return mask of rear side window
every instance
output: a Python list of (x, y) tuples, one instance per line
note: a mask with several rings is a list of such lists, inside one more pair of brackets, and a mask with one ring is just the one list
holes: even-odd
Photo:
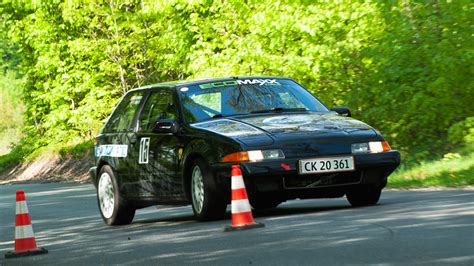
[(108, 122), (104, 130), (106, 132), (127, 132), (131, 130), (133, 119), (143, 97), (143, 92), (137, 92), (135, 93), (130, 93), (121, 101), (119, 105), (115, 110)]
[(151, 132), (155, 122), (161, 119), (176, 119), (176, 113), (172, 93), (168, 92), (153, 92), (150, 96), (144, 106), (143, 110), (139, 119), (139, 123), (140, 131)]

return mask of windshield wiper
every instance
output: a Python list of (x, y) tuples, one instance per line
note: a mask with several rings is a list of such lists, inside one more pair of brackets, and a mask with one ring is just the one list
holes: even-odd
[(251, 113), (265, 113), (282, 112), (297, 112), (308, 111), (308, 109), (304, 108), (292, 108), (274, 107), (276, 108), (251, 111)]
[(238, 113), (234, 114), (217, 114), (211, 117), (214, 118), (220, 118), (234, 116), (242, 115), (246, 115), (246, 113)]

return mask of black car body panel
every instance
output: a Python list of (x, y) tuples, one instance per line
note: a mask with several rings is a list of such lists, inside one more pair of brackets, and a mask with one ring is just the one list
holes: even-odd
[[(252, 113), (205, 119), (195, 122), (188, 122), (186, 111), (182, 108), (184, 99), (180, 92), (191, 86), (202, 84), (215, 84), (231, 81), (264, 80), (266, 79), (292, 81), (286, 78), (264, 77), (244, 77), (161, 84), (144, 87), (128, 92), (111, 116), (101, 134), (96, 137), (97, 143), (95, 148), (96, 164), (89, 172), (95, 186), (102, 165), (109, 165), (115, 173), (121, 194), (138, 208), (161, 203), (170, 203), (181, 204), (190, 203), (189, 178), (189, 164), (197, 158), (202, 158), (208, 163), (213, 173), (213, 181), (230, 202), (230, 184), (231, 166), (236, 163), (224, 163), (223, 159), (226, 155), (241, 151), (277, 149), (283, 151), (285, 158), (252, 162), (240, 162), (249, 194), (262, 193), (278, 194), (282, 199), (331, 197), (342, 196), (351, 186), (368, 183), (382, 187), (386, 185), (388, 176), (400, 165), (400, 153), (394, 150), (378, 153), (352, 154), (350, 146), (354, 143), (381, 141), (385, 140), (378, 132), (366, 124), (350, 117), (343, 117), (332, 111), (316, 112), (311, 111)], [(175, 133), (158, 133), (141, 129), (144, 123), (154, 123), (143, 118), (146, 112), (148, 99), (158, 92), (172, 99), (173, 116), (178, 127)], [(341, 156), (354, 156), (355, 171), (304, 175), (299, 174), (299, 160), (307, 158), (329, 157)], [(115, 123), (114, 117), (120, 118), (121, 107), (128, 101), (133, 105), (134, 114), (123, 112), (130, 117), (127, 126), (120, 131), (108, 130), (109, 124)]]

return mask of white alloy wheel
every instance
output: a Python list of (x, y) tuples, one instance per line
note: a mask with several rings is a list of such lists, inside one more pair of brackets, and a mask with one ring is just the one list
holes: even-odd
[(198, 165), (195, 165), (192, 172), (192, 197), (193, 203), (195, 210), (197, 213), (201, 213), (203, 207), (204, 199), (204, 190), (203, 175), (201, 169)]
[(114, 189), (111, 177), (107, 172), (104, 172), (100, 177), (98, 185), (98, 194), (101, 212), (105, 219), (110, 219), (114, 213), (115, 197)]

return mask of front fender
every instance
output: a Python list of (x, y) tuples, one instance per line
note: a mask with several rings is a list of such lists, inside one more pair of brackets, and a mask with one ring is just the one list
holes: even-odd
[(192, 162), (197, 158), (201, 158), (205, 160), (209, 165), (213, 165), (221, 161), (224, 155), (235, 152), (241, 150), (241, 147), (239, 143), (232, 141), (225, 141), (209, 138), (201, 138), (199, 139), (195, 139), (191, 141), (184, 147), (182, 157), (180, 161), (180, 174), (183, 179), (182, 185), (183, 183), (185, 193), (190, 201), (190, 179), (188, 178), (190, 175), (190, 170)]

